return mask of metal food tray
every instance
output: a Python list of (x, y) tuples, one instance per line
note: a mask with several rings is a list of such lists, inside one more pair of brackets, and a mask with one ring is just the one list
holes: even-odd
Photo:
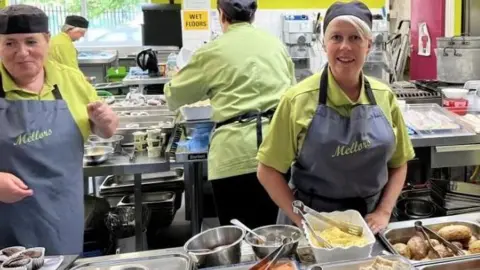
[(462, 260), (453, 261), (435, 264), (421, 266), (416, 269), (423, 270), (471, 270), (480, 269), (480, 257), (475, 257), (477, 258), (473, 258)]
[(130, 124), (134, 124), (136, 123), (140, 125), (140, 128), (147, 128), (150, 126), (146, 126), (145, 123), (154, 123), (158, 126), (160, 122), (164, 122), (163, 128), (173, 128), (174, 126), (175, 120), (175, 116), (162, 115), (160, 116), (142, 116), (120, 117), (119, 120), (119, 129), (139, 129), (137, 128), (127, 128), (126, 125)]
[[(257, 262), (251, 263), (253, 262), (248, 262), (250, 263), (245, 263), (228, 266), (221, 266), (217, 267), (203, 268), (205, 270), (248, 270), (252, 268)], [(284, 259), (280, 259), (279, 258), (278, 263), (285, 263), (290, 262), (293, 268), (290, 270), (300, 270), (300, 268), (298, 264), (298, 262), (292, 260)]]
[[(416, 230), (412, 221), (411, 226), (405, 226), (405, 222), (401, 222), (400, 224), (392, 223), (382, 232), (378, 235), (389, 251), (396, 255), (400, 255), (393, 247), (394, 244), (399, 243), (407, 243), (410, 238), (416, 234)], [(472, 231), (473, 235), (478, 237), (480, 234), (480, 224), (473, 222), (469, 221), (455, 220), (445, 222), (435, 222), (435, 220), (445, 220), (445, 218), (439, 218), (435, 219), (431, 219), (429, 223), (429, 219), (424, 220), (423, 225), (428, 228), (434, 231), (437, 231), (442, 228), (449, 225), (463, 225), (469, 227)], [(448, 261), (457, 260), (461, 258), (468, 258), (477, 256), (479, 255), (467, 255), (463, 256), (458, 256), (454, 257), (437, 259), (433, 259), (428, 261), (423, 261), (409, 260), (414, 266), (430, 264), (447, 262)]]
[(173, 254), (169, 254), (153, 256), (135, 258), (121, 259), (108, 259), (96, 262), (87, 263), (81, 264), (70, 269), (73, 270), (88, 269), (103, 270), (117, 270), (136, 269), (141, 270), (158, 269), (181, 270), (189, 270), (193, 268), (192, 260), (186, 255), (181, 253), (175, 253)]
[[(414, 131), (418, 134), (423, 136), (428, 135), (441, 135), (445, 134), (460, 135), (473, 135), (474, 133), (463, 126), (457, 115), (450, 112), (436, 104), (407, 104), (404, 109), (403, 112), (406, 124)], [(409, 111), (412, 111), (424, 115), (427, 113), (432, 112), (436, 114), (440, 117), (446, 120), (444, 122), (452, 125), (452, 128), (432, 127), (427, 128), (419, 126), (409, 117)]]
[[(362, 260), (348, 261), (332, 263), (318, 264), (313, 265), (308, 268), (308, 270), (359, 270), (360, 267), (366, 267), (373, 264), (376, 258), (377, 257), (367, 258)], [(402, 262), (409, 265), (411, 270), (415, 270), (416, 269), (408, 260), (401, 256), (397, 255), (390, 255), (386, 256), (378, 256), (388, 260)]]
[[(145, 192), (152, 191), (156, 191), (155, 188), (160, 185), (166, 189), (170, 188), (175, 189), (184, 188), (183, 169), (179, 168), (171, 171), (146, 174), (142, 174), (142, 191)], [(100, 191), (100, 195), (104, 195), (113, 194), (117, 195), (120, 193), (133, 193), (134, 189), (134, 175), (126, 175), (124, 176), (110, 176), (105, 179), (101, 185), (99, 189)]]
[[(158, 204), (169, 203), (173, 204), (175, 200), (175, 193), (173, 192), (164, 191), (160, 192), (148, 192), (142, 193), (142, 204)], [(135, 204), (135, 195), (133, 194), (128, 194), (130, 195), (125, 195), (117, 205), (117, 206), (121, 207), (126, 206), (134, 206)]]

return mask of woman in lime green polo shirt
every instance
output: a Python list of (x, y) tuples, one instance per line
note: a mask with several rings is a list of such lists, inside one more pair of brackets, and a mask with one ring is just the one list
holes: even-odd
[[(414, 157), (414, 152), (394, 93), (384, 84), (373, 78), (368, 78), (362, 75), (362, 68), (372, 43), (371, 38), (372, 15), (367, 7), (359, 1), (345, 3), (336, 2), (327, 11), (324, 22), (324, 45), (328, 58), (328, 63), (321, 73), (313, 75), (287, 91), (282, 98), (272, 121), (269, 132), (261, 146), (257, 157), (260, 162), (257, 176), (272, 198), (281, 209), (278, 222), (283, 223), (291, 221), (300, 226), (301, 218), (292, 211), (292, 203), (296, 198), (318, 211), (329, 212), (339, 210), (355, 209), (365, 217), (373, 232), (377, 232), (387, 226), (392, 210), (405, 182), (407, 169), (407, 162)], [(281, 175), (291, 167), (293, 161), (292, 180), (293, 192)]]
[(170, 109), (176, 109), (183, 105), (193, 103), (209, 97), (213, 110), (212, 118), (217, 124), (211, 140), (208, 156), (208, 177), (212, 184), (218, 216), (222, 225), (228, 225), (232, 218), (236, 218), (253, 228), (274, 223), (278, 209), (258, 181), (256, 171), (258, 163), (255, 157), (270, 118), (282, 95), (295, 81), (294, 65), (283, 43), (276, 37), (262, 30), (255, 28), (251, 23), (254, 18), (257, 5), (256, 0), (219, 0), (218, 4), (222, 27), (224, 34), (215, 40), (206, 44), (195, 53), (190, 61), (165, 87), (165, 95)]
[(0, 148), (2, 152), (0, 158), (0, 249), (10, 246), (45, 247), (47, 255), (72, 254), (81, 254), (83, 246), (84, 219), (83, 196), (83, 142), (92, 131), (103, 137), (113, 136), (119, 121), (114, 113), (106, 104), (99, 102), (94, 89), (84, 78), (80, 71), (46, 59), (48, 54), (48, 18), (43, 11), (35, 7), (24, 5), (13, 5), (0, 10)]
[(84, 37), (89, 26), (89, 21), (84, 18), (85, 17), (74, 15), (66, 16), (65, 23), (62, 27), (61, 32), (55, 36), (50, 40), (50, 44), (49, 55), (51, 59), (68, 66), (74, 68), (79, 68), (78, 59), (78, 54), (74, 44), (74, 42)]

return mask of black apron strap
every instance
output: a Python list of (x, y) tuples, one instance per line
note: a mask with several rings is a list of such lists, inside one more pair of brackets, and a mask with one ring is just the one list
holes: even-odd
[[(319, 104), (326, 105), (327, 103), (328, 80), (328, 64), (326, 64), (321, 76), (319, 87)], [(365, 92), (369, 101), (371, 105), (377, 105), (376, 99), (375, 98), (370, 84), (367, 78), (364, 75), (363, 80), (364, 78), (364, 84)]]
[[(59, 89), (57, 85), (54, 85), (54, 89), (52, 90), (52, 94), (53, 94), (55, 99), (58, 100), (63, 100), (63, 98)], [(3, 84), (3, 80), (1, 75), (0, 78), (0, 98), (5, 98), (6, 96), (5, 89), (4, 91)]]
[(52, 93), (54, 96), (55, 100), (63, 100), (62, 94), (61, 93), (57, 85), (54, 85), (54, 90), (53, 88)]
[(325, 105), (327, 104), (327, 100), (328, 82), (328, 64), (326, 64), (321, 76), (319, 88), (319, 104)]
[(275, 109), (270, 109), (270, 110), (263, 112), (254, 112), (246, 113), (242, 115), (228, 119), (222, 122), (220, 122), (216, 124), (216, 128), (237, 122), (242, 123), (251, 122), (249, 121), (255, 120), (256, 122), (257, 148), (259, 148), (263, 140), (262, 122), (262, 118), (267, 117), (270, 121), (273, 116), (275, 111)]
[(1, 74), (0, 76), (0, 98), (4, 99), (6, 96), (6, 94), (3, 87), (3, 80)]

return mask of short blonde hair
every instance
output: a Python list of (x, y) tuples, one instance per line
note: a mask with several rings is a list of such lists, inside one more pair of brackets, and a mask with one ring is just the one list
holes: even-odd
[(328, 36), (328, 34), (331, 30), (331, 23), (337, 20), (339, 20), (350, 23), (351, 24), (355, 27), (360, 36), (364, 39), (368, 40), (372, 40), (373, 36), (372, 30), (370, 28), (367, 24), (367, 23), (355, 16), (349, 15), (343, 15), (335, 18), (330, 22), (326, 29), (324, 34), (324, 38)]

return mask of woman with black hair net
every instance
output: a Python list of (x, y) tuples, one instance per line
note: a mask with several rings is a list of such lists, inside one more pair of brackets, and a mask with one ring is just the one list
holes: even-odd
[(190, 61), (165, 87), (165, 94), (169, 108), (174, 110), (184, 105), (194, 103), (206, 98), (210, 99), (213, 110), (212, 118), (217, 124), (211, 140), (208, 158), (208, 176), (212, 183), (217, 211), (221, 225), (229, 224), (231, 218), (236, 218), (253, 228), (275, 222), (278, 208), (270, 199), (256, 177), (257, 162), (255, 157), (263, 136), (267, 131), (269, 122), (283, 92), (295, 83), (294, 65), (283, 43), (276, 37), (252, 26), (257, 6), (257, 0), (218, 0), (218, 7), (223, 35), (200, 48), (192, 57)]

